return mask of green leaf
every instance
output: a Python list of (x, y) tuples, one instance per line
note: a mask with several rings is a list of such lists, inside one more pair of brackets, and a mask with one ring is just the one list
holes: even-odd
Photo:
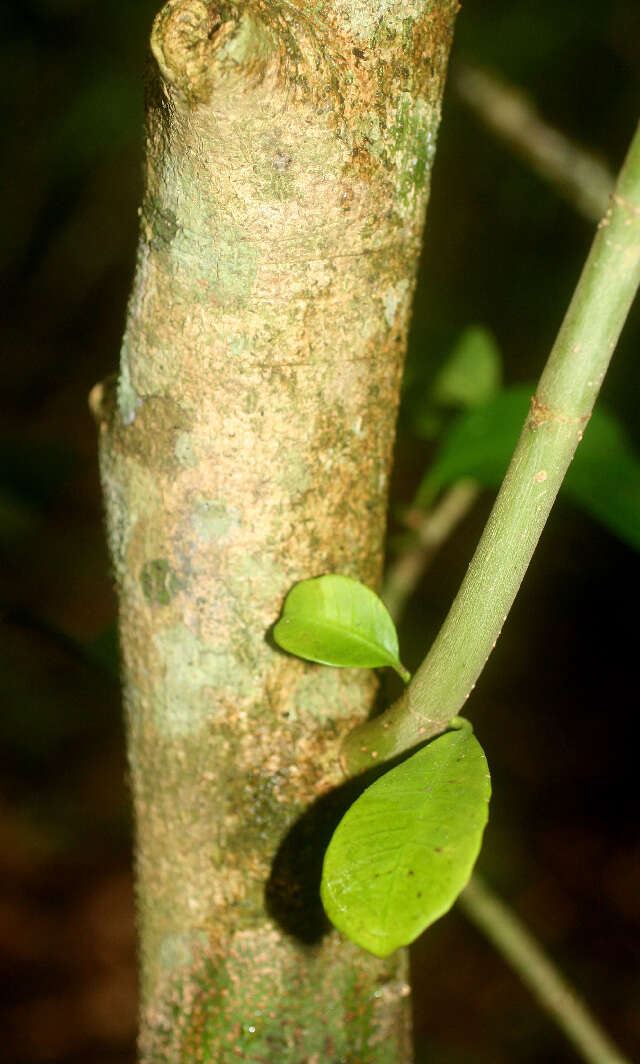
[(294, 586), (286, 598), (281, 619), (274, 628), (274, 639), (284, 650), (308, 660), (339, 667), (372, 667), (391, 666), (406, 683), (411, 677), (399, 660), (398, 638), (394, 624), (385, 606), (375, 593), (358, 581), (339, 575), (329, 575), (300, 582)]
[(426, 506), (440, 489), (460, 479), (470, 478), (487, 487), (497, 486), (501, 483), (526, 416), (531, 396), (536, 388), (532, 385), (523, 385), (500, 392), (486, 403), (459, 417), (446, 434), (433, 462), (418, 491), (418, 503)]
[(449, 406), (471, 408), (486, 402), (499, 389), (501, 381), (501, 355), (494, 337), (484, 326), (472, 325), (462, 332), (433, 384), (432, 397), (438, 404)]
[(601, 407), (595, 409), (563, 484), (563, 490), (577, 503), (628, 544), (640, 550), (640, 459), (634, 451), (622, 426), (610, 412)]
[(431, 440), (440, 435), (446, 417), (445, 409), (471, 409), (487, 401), (499, 389), (502, 375), (502, 364), (501, 353), (491, 332), (481, 325), (471, 325), (460, 334), (430, 387), (418, 379), (411, 382), (409, 374), (408, 402), (415, 431), (421, 438)]
[(460, 730), (447, 732), (372, 784), (349, 809), (332, 837), (324, 861), (321, 894), (326, 913), (338, 929), (373, 954), (381, 957), (413, 941), (423, 930), (448, 911), (468, 881), (479, 851), (488, 813), (490, 782), (486, 758), (467, 721)]
[[(631, 546), (640, 549), (640, 462), (619, 422), (610, 412), (600, 406), (595, 409), (562, 486), (563, 492)], [(418, 504), (427, 508), (442, 488), (460, 479), (471, 478), (486, 487), (498, 487), (503, 478), (526, 416), (534, 385), (522, 385), (501, 391), (487, 403), (459, 417), (446, 435), (431, 467), (420, 485), (417, 497)]]

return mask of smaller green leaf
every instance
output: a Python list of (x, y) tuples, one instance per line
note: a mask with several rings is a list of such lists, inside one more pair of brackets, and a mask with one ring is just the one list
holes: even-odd
[(640, 458), (633, 448), (624, 428), (611, 412), (604, 407), (596, 408), (585, 430), (584, 437), (568, 470), (563, 487), (568, 495), (615, 534), (635, 549), (640, 551)]
[(468, 408), (474, 407), (487, 401), (500, 388), (502, 367), (500, 352), (494, 337), (484, 326), (472, 325), (462, 332), (435, 380), (432, 391), (432, 399), (440, 405)]
[(418, 504), (425, 506), (430, 503), (441, 488), (463, 478), (471, 478), (488, 487), (498, 486), (504, 475), (524, 421), (535, 385), (524, 385), (501, 391), (484, 404), (463, 414), (454, 422), (442, 441), (434, 460), (418, 490)]
[(403, 401), (404, 417), (408, 414), (416, 434), (427, 441), (440, 436), (452, 410), (468, 410), (484, 403), (500, 389), (502, 374), (502, 356), (493, 334), (482, 325), (474, 324), (463, 330), (450, 348), (434, 380), (427, 379), (423, 367), (418, 367), (413, 359), (408, 362), (403, 385), (404, 397)]
[(385, 606), (375, 593), (358, 581), (339, 575), (328, 575), (300, 582), (294, 586), (285, 599), (282, 617), (273, 630), (274, 639), (284, 650), (310, 661), (340, 667), (374, 667), (391, 666), (406, 683), (411, 677), (399, 660), (398, 638), (394, 623)]
[(349, 809), (333, 835), (324, 859), (321, 894), (326, 913), (337, 928), (375, 956), (385, 956), (400, 946), (408, 945), (427, 927), (448, 911), (469, 879), (480, 848), (483, 831), (487, 821), (490, 783), (485, 755), (465, 720), (461, 729), (447, 732), (374, 782)]
[[(631, 546), (640, 549), (640, 460), (620, 423), (612, 413), (601, 405), (595, 408), (562, 486), (563, 492)], [(525, 384), (502, 390), (484, 404), (461, 415), (446, 434), (431, 466), (418, 489), (417, 504), (427, 509), (442, 488), (464, 478), (471, 478), (484, 487), (499, 487), (526, 417), (535, 384)]]

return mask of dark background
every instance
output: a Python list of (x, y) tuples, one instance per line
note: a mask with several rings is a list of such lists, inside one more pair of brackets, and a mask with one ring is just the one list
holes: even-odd
[[(130, 833), (118, 691), (114, 676), (114, 599), (102, 531), (94, 427), (85, 401), (91, 385), (115, 369), (135, 248), (141, 165), (142, 74), (147, 34), (158, 1), (22, 0), (3, 11), (0, 64), (5, 81), (2, 112), (3, 193), (0, 213), (3, 325), (0, 413), (0, 730), (2, 786), (0, 801), (0, 945), (2, 992), (0, 1059), (17, 1064), (132, 1064), (134, 1050), (135, 982)], [(562, 499), (555, 510), (507, 627), (468, 708), (492, 765), (495, 798), (480, 867), (519, 911), (582, 991), (631, 1057), (640, 1055), (640, 855), (638, 847), (637, 751), (630, 732), (638, 704), (636, 675), (638, 566), (635, 553)], [(594, 229), (488, 132), (450, 88), (446, 95), (412, 340), (411, 365), (436, 368), (461, 327), (480, 320), (493, 330), (504, 352), (509, 384), (536, 377), (552, 342)], [(468, 0), (459, 15), (453, 64), (467, 58), (502, 73), (530, 93), (546, 117), (618, 169), (637, 118), (640, 60), (640, 14), (636, 1)], [(419, 1064), (571, 1062), (578, 1059), (497, 955), (456, 911), (427, 932), (414, 951)], [(410, 608), (402, 639), (408, 666), (420, 659), (458, 586), (492, 499), (487, 493), (439, 555)], [(603, 394), (640, 447), (638, 351), (640, 316), (636, 307), (617, 351)], [(402, 417), (393, 505), (409, 500), (431, 451), (410, 437)]]

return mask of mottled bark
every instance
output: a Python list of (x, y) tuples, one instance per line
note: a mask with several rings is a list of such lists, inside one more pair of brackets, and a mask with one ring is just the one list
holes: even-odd
[(376, 961), (327, 930), (316, 895), (323, 844), (344, 800), (337, 752), (346, 733), (370, 709), (374, 682), (367, 674), (305, 665), (276, 650), (268, 637), (287, 590), (298, 580), (333, 570), (377, 585), (380, 575), (387, 483), (410, 301), (413, 289), (456, 0), (336, 1), (331, 4), (168, 2), (153, 25), (148, 91), (146, 183), (137, 267), (117, 387), (97, 386), (92, 397), (101, 432), (101, 462), (110, 544), (118, 585), (131, 780), (135, 807), (142, 1003), (141, 1060), (148, 1062), (248, 1061), (380, 1064), (407, 1060), (405, 958)]

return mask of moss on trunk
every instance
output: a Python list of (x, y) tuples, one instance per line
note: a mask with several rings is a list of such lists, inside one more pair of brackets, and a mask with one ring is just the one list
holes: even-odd
[(141, 1059), (146, 1062), (306, 1061), (378, 1064), (407, 1060), (405, 959), (374, 960), (328, 931), (316, 897), (322, 845), (344, 802), (337, 752), (345, 734), (370, 709), (375, 682), (364, 673), (308, 666), (276, 650), (268, 637), (288, 588), (297, 580), (335, 570), (376, 585), (380, 576), (387, 484), (410, 300), (414, 284), (455, 2), (227, 3), (169, 0), (154, 22), (149, 69), (146, 178), (138, 259), (117, 385), (94, 389), (110, 545), (118, 585), (130, 766), (135, 809), (142, 997)]

